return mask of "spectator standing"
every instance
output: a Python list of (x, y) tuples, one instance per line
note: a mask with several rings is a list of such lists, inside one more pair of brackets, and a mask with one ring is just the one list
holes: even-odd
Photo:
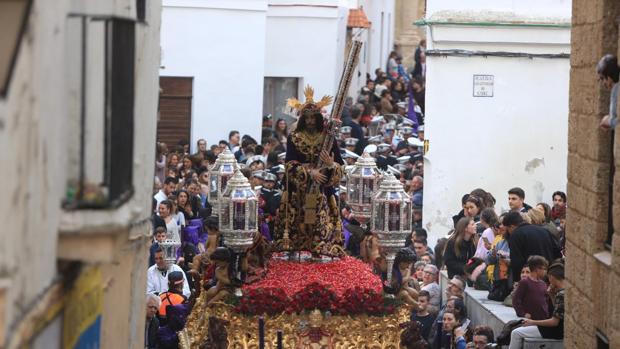
[(561, 191), (557, 191), (553, 193), (552, 198), (553, 202), (553, 206), (551, 210), (551, 219), (554, 221), (558, 220), (562, 217), (565, 217), (566, 211), (566, 204), (567, 198), (565, 193)]
[(156, 178), (161, 185), (166, 177), (166, 155), (168, 151), (166, 144), (162, 142), (157, 142), (156, 149), (155, 175)]
[(176, 220), (172, 215), (173, 206), (172, 208), (172, 202), (168, 200), (163, 200), (159, 205), (159, 216), (165, 221), (166, 227), (167, 235), (177, 239), (180, 242), (180, 231), (179, 226)]
[(524, 202), (525, 194), (524, 190), (518, 187), (514, 187), (508, 191), (508, 203), (511, 211), (522, 212), (526, 213), (532, 207)]
[(185, 274), (179, 266), (175, 264), (167, 265), (164, 259), (164, 251), (160, 248), (155, 253), (155, 264), (148, 269), (147, 274), (147, 294), (154, 294), (159, 295), (167, 291), (168, 291), (168, 281), (167, 276), (169, 272), (179, 271), (179, 272), (183, 273), (183, 290), (182, 292), (185, 297), (189, 297), (191, 293), (189, 287)]
[(389, 114), (393, 112), (394, 110), (392, 103), (392, 97), (389, 90), (388, 89), (384, 89), (381, 93), (380, 106), (381, 113), (385, 114)]
[(445, 264), (447, 268), (449, 279), (456, 275), (463, 276), (464, 274), (463, 268), (469, 259), (473, 257), (475, 253), (475, 247), (472, 238), (475, 233), (476, 225), (471, 217), (464, 217), (459, 220), (456, 226), (455, 232), (451, 235), (447, 243), (443, 258)]
[(417, 62), (412, 73), (412, 74), (414, 78), (425, 79), (426, 75), (426, 53), (424, 52), (420, 52), (420, 55), (419, 62)]
[(157, 349), (157, 332), (159, 328), (159, 320), (156, 314), (158, 313), (161, 303), (161, 299), (157, 296), (153, 294), (148, 294), (146, 302), (146, 311), (145, 332), (145, 336), (144, 341), (145, 345), (145, 349)]
[(228, 141), (230, 150), (234, 153), (238, 151), (240, 148), (239, 149), (240, 141), (240, 135), (239, 131), (233, 130), (229, 132), (229, 136)]
[(155, 204), (155, 208), (158, 209), (161, 202), (165, 200), (167, 200), (168, 196), (172, 194), (176, 190), (177, 180), (176, 178), (172, 177), (168, 177), (164, 180), (164, 184), (162, 188), (154, 195), (154, 199), (156, 200)]
[(520, 213), (513, 211), (506, 214), (503, 220), (503, 224), (506, 228), (509, 235), (508, 240), (510, 251), (510, 256), (512, 275), (519, 275), (522, 268), (530, 256), (537, 255), (541, 256), (548, 260), (554, 260), (561, 257), (560, 248), (550, 233), (543, 227), (525, 223)]
[(275, 132), (276, 138), (282, 146), (286, 148), (288, 133), (289, 135), (288, 127), (286, 122), (283, 118), (279, 118), (276, 123)]
[(396, 51), (391, 51), (388, 58), (389, 58), (388, 61), (386, 69), (388, 76), (390, 79), (395, 80), (399, 77), (398, 70), (398, 65), (397, 61), (398, 55)]
[(620, 75), (620, 67), (618, 66), (617, 57), (611, 54), (607, 54), (601, 58), (597, 66), (597, 72), (599, 80), (604, 88), (611, 91), (609, 110), (609, 114), (603, 117), (600, 122), (600, 127), (604, 129), (609, 129), (614, 130), (618, 123), (617, 112), (617, 102), (620, 86), (618, 83)]

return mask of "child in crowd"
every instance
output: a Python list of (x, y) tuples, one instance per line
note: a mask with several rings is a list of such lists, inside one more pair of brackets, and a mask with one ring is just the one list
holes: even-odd
[[(514, 282), (514, 283), (512, 291), (509, 296), (505, 299), (503, 303), (504, 305), (512, 307), (512, 300), (517, 289), (519, 284), (519, 281)], [(520, 279), (518, 280), (523, 280), (527, 278), (529, 278), (530, 273), (530, 269), (526, 264), (522, 269), (520, 275)]]
[(522, 348), (524, 338), (535, 338), (560, 339), (564, 339), (564, 311), (565, 307), (564, 300), (565, 296), (564, 287), (564, 265), (561, 260), (558, 262), (554, 262), (549, 268), (548, 275), (551, 286), (556, 290), (553, 303), (554, 309), (550, 317), (538, 320), (530, 319), (526, 319), (521, 327), (512, 331), (509, 349), (513, 349)]
[(548, 264), (547, 260), (543, 257), (534, 255), (529, 257), (527, 263), (530, 270), (530, 274), (528, 278), (521, 280), (513, 298), (513, 303), (516, 313), (519, 317), (524, 317), (528, 319), (539, 320), (546, 319), (550, 316), (546, 297), (547, 285), (543, 279), (546, 275)]
[(428, 291), (422, 291), (418, 294), (418, 306), (417, 311), (412, 312), (411, 321), (418, 321), (421, 325), (421, 333), (423, 338), (428, 341), (431, 328), (435, 319), (434, 315), (430, 313), (428, 308), (429, 306), (430, 295)]
[(166, 238), (166, 228), (161, 226), (159, 226), (155, 229), (154, 236), (154, 240), (150, 248), (149, 263), (149, 267), (155, 264), (155, 252), (159, 248), (159, 244), (165, 240)]

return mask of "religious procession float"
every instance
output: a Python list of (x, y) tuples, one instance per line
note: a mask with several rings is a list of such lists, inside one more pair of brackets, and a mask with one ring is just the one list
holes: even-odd
[[(219, 217), (219, 232), (213, 238), (218, 243), (194, 259), (191, 272), (202, 281), (183, 330), (177, 333), (181, 348), (336, 348), (400, 348), (402, 337), (416, 337), (416, 326), (408, 321), (417, 294), (409, 277), (415, 256), (403, 246), (411, 231), (411, 200), (400, 181), (391, 174), (379, 171), (373, 157), (363, 154), (354, 165), (345, 170), (334, 138), (341, 122), (335, 116), (325, 122), (320, 110), (331, 103), (331, 96), (314, 101), (314, 91), (308, 87), (305, 91), (305, 103), (291, 99), (288, 104), (299, 112), (297, 129), (290, 135), (287, 149), (282, 199), (274, 225), (273, 243), (268, 243), (259, 231), (259, 198), (239, 169), (234, 157), (229, 151), (222, 152), (210, 172), (209, 202), (216, 208), (213, 214)], [(342, 181), (347, 181), (344, 195), (359, 228), (350, 238), (359, 240), (361, 259), (348, 256), (343, 248), (344, 238), (336, 190)], [(355, 41), (352, 45), (332, 112), (334, 116), (340, 115), (361, 44)], [(172, 239), (163, 243), (166, 258), (173, 262), (179, 242)]]

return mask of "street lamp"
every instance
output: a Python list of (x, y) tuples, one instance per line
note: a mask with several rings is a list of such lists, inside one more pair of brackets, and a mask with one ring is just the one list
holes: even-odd
[(350, 171), (347, 174), (347, 203), (351, 206), (352, 217), (361, 223), (365, 228), (371, 217), (372, 204), (371, 200), (378, 185), (381, 175), (374, 158), (365, 152), (357, 160)]
[(372, 210), (371, 231), (377, 236), (382, 252), (386, 254), (388, 282), (391, 282), (391, 273), (396, 253), (405, 246), (406, 239), (411, 235), (411, 200), (409, 195), (405, 192), (402, 184), (394, 175), (388, 172), (380, 183), (379, 188), (372, 201)]
[(209, 182), (208, 201), (215, 209), (215, 215), (219, 215), (219, 207), (218, 203), (227, 186), (228, 181), (239, 167), (239, 166), (233, 153), (227, 148), (222, 153), (221, 152), (209, 172)]

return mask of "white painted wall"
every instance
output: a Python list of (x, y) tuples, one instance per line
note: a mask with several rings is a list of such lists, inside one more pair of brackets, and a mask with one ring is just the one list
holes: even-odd
[[(508, 209), (507, 190), (518, 185), (526, 191), (526, 202), (533, 205), (541, 201), (550, 203), (552, 191), (565, 190), (567, 179), (567, 153), (569, 58), (531, 58), (428, 56), (427, 58), (426, 121), (425, 136), (431, 142), (425, 166), (425, 190), (423, 226), (429, 231), (429, 244), (433, 244), (453, 227), (452, 216), (460, 210), (460, 200), (463, 194), (479, 187), (491, 192), (497, 200), (496, 209), (498, 213)], [(570, 53), (570, 28), (512, 28), (444, 26), (428, 26), (429, 49), (462, 49), (474, 51), (506, 51), (526, 53)], [(428, 1), (429, 17), (438, 9), (447, 9), (465, 18), (489, 2), (477, 1), (464, 3), (457, 1)], [(473, 74), (494, 75), (494, 97), (473, 97)], [(570, 23), (570, 1), (544, 1), (550, 9), (546, 14), (543, 7), (535, 12), (539, 17), (567, 15)], [(498, 1), (496, 7), (501, 10), (515, 6), (515, 10), (524, 11), (531, 8), (518, 2)]]
[(348, 8), (339, 6), (337, 1), (324, 1), (321, 7), (288, 5), (283, 1), (277, 1), (271, 0), (267, 14), (265, 60), (264, 77), (299, 77), (299, 96), (303, 96), (303, 89), (306, 84), (310, 84), (315, 90), (315, 96), (334, 95), (337, 89), (344, 62), (344, 55), (346, 40), (346, 23), (348, 12)]
[(371, 27), (368, 31), (368, 35), (366, 49), (367, 61), (367, 72), (371, 74), (371, 78), (375, 78), (374, 73), (374, 69), (381, 67), (385, 72), (389, 53), (393, 50), (394, 42), (394, 25), (395, 21), (394, 6), (395, 0), (359, 0), (359, 5), (362, 6), (368, 18), (371, 23)]
[(260, 135), (265, 52), (265, 26), (267, 6), (267, 0), (164, 0), (163, 5), (161, 42), (162, 50), (162, 64), (165, 68), (159, 71), (161, 76), (194, 76), (192, 111), (191, 141), (192, 147), (199, 138), (206, 138), (209, 145), (215, 144), (221, 139), (226, 139), (230, 130), (235, 129), (260, 141)]

